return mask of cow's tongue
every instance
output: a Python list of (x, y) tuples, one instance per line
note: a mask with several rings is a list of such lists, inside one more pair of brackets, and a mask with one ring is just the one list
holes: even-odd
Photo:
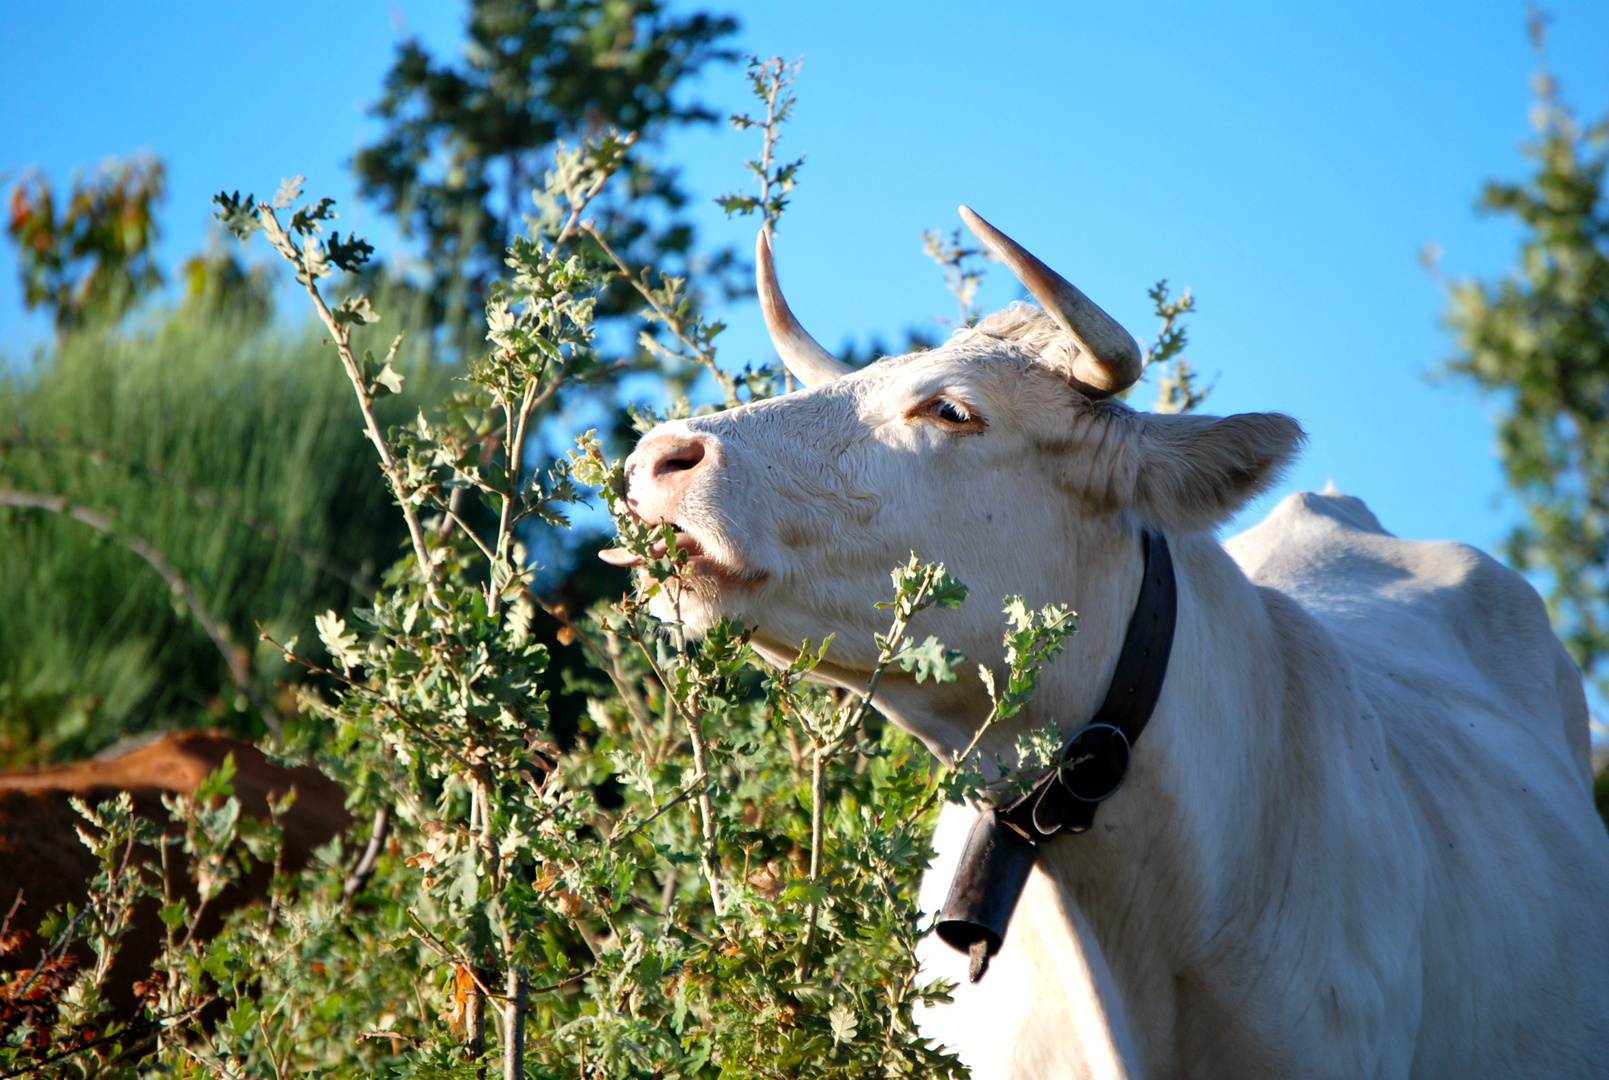
[(598, 556), (601, 560), (612, 565), (623, 567), (629, 567), (643, 564), (645, 560), (640, 556), (621, 548), (607, 548), (599, 551)]
[[(610, 548), (599, 551), (599, 558), (609, 564), (624, 567), (641, 565), (646, 562), (645, 558), (620, 548)], [(690, 556), (701, 554), (701, 548), (685, 534), (678, 532), (676, 536), (676, 545), (678, 549), (687, 551)], [(649, 556), (655, 558), (664, 557), (670, 549), (664, 540), (658, 540), (649, 547)]]

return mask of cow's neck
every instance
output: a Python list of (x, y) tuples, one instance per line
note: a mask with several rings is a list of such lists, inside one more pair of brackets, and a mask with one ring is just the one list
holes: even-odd
[[(1093, 830), (1043, 844), (1037, 873), (1016, 919), (1036, 922), (1032, 935), (1045, 954), (1081, 957), (1081, 963), (1058, 962), (1049, 976), (1083, 983), (1066, 989), (1066, 999), (1099, 1003), (1100, 1024), (1076, 1023), (1086, 1033), (1097, 1029), (1110, 1035), (1108, 1045), (1087, 1047), (1092, 1056), (1133, 1058), (1129, 1065), (1140, 1075), (1168, 1075), (1185, 1056), (1245, 1064), (1240, 1074), (1259, 1073), (1256, 1062), (1267, 1057), (1259, 1032), (1311, 1026), (1313, 1012), (1299, 996), (1342, 943), (1326, 937), (1323, 909), (1367, 907), (1367, 898), (1347, 894), (1348, 881), (1292, 882), (1292, 874), (1338, 835), (1334, 820), (1369, 781), (1341, 774), (1330, 764), (1357, 756), (1345, 744), (1379, 737), (1359, 728), (1343, 661), (1330, 639), (1286, 599), (1254, 587), (1211, 536), (1170, 536), (1179, 590), (1178, 624), (1162, 699), (1136, 748), (1124, 787), (1098, 810)], [(1054, 721), (1069, 735), (1100, 706), (1139, 590), (1142, 563), (1137, 527), (1116, 543), (1111, 537), (1089, 539), (1070, 596), (1079, 612), (1080, 634), (1045, 672), (1023, 724)], [(1293, 954), (1275, 944), (1294, 932), (1304, 937), (1298, 970), (1288, 969)], [(921, 728), (916, 699), (888, 703), (908, 712), (901, 720)], [(1054, 1021), (1024, 1036), (1066, 1040)], [(1311, 916), (1295, 931), (1290, 910)], [(990, 750), (1006, 750), (1011, 729)], [(1090, 550), (1105, 552), (1097, 569)], [(1283, 1062), (1260, 1064), (1277, 1074)]]
[[(1296, 953), (1281, 943), (1294, 932), (1303, 938), (1302, 962), (1321, 969), (1328, 950), (1342, 948), (1314, 903), (1293, 894), (1291, 878), (1312, 854), (1321, 865), (1352, 784), (1329, 764), (1346, 760), (1345, 744), (1359, 738), (1340, 659), (1327, 637), (1287, 601), (1255, 588), (1218, 544), (1207, 535), (1172, 538), (1180, 594), (1177, 630), (1163, 697), (1135, 752), (1126, 785), (1100, 809), (1090, 833), (1058, 838), (1044, 845), (1039, 866), (1053, 882), (1066, 915), (1059, 927), (1086, 926), (1080, 946), (1100, 956), (1089, 968), (1111, 972), (1104, 1007), (1129, 1034), (1147, 1075), (1171, 1072), (1181, 1059), (1239, 1058), (1248, 1076), (1265, 1050), (1259, 1029), (1290, 1033), (1308, 972), (1282, 968)], [(1341, 880), (1323, 883), (1324, 904), (1365, 905)], [(1090, 697), (1050, 680), (1040, 694), (1042, 702)], [(1116, 647), (1103, 639), (1099, 671), (1115, 666)], [(1316, 918), (1299, 930), (1288, 925), (1291, 909)], [(1117, 591), (1116, 601), (1132, 604), (1137, 585)], [(1312, 679), (1293, 676), (1302, 671), (1327, 673)]]

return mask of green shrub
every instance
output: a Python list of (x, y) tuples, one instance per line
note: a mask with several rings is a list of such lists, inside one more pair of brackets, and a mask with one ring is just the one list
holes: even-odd
[[(362, 857), (331, 845), (303, 875), (277, 877), (262, 905), (240, 911), (214, 940), (193, 937), (201, 909), (161, 895), (170, 941), (145, 989), (145, 1015), (124, 1031), (108, 1027), (92, 969), (53, 999), (51, 1051), (28, 1029), (5, 1033), (0, 1067), (126, 1078), (157, 1065), (186, 1076), (484, 1077), (500, 1058), (504, 1078), (963, 1077), (963, 1066), (915, 1030), (915, 1011), (949, 992), (919, 976), (914, 947), (928, 927), (915, 901), (939, 804), (980, 794), (985, 782), (968, 747), (950, 771), (874, 712), (871, 695), (888, 667), (947, 682), (963, 659), (930, 636), (919, 644), (907, 633), (915, 613), (966, 602), (966, 586), (916, 556), (891, 571), (887, 627), (866, 689), (844, 693), (808, 682), (832, 643), (805, 643), (786, 669), (760, 662), (743, 627), (722, 622), (695, 642), (644, 607), (686, 564), (670, 526), (648, 527), (624, 511), (624, 473), (591, 431), (558, 461), (531, 461), (544, 408), (568, 386), (587, 388), (627, 369), (597, 346), (595, 306), (607, 290), (635, 292), (670, 369), (709, 368), (728, 406), (780, 391), (778, 370), (717, 368), (714, 326), (701, 319), (684, 283), (628, 261), (585, 211), (621, 165), (626, 141), (610, 135), (563, 154), (538, 203), (545, 212), (507, 253), (511, 279), (486, 304), (488, 349), (469, 361), (441, 406), (386, 422), (388, 367), (363, 348), (385, 340), (367, 300), (326, 301), (320, 283), (366, 263), (366, 245), (327, 231), (328, 201), (300, 204), (299, 181), (288, 181), (271, 202), (220, 194), (220, 216), (243, 239), (259, 232), (295, 270), (337, 350), (323, 360), (350, 382), (339, 400), (369, 434), (407, 538), (371, 604), (316, 618), (316, 645), (265, 633), (315, 677), (278, 749), (311, 757), (345, 784), (372, 824)], [(634, 592), (582, 606), (533, 596), (526, 528), (566, 528), (565, 509), (591, 489), (613, 515), (621, 544), (644, 560)], [(275, 827), (243, 819), (221, 774), (193, 798), (168, 801), (184, 832), (164, 848), (210, 890), (275, 857)], [(111, 802), (91, 811), (103, 873), (86, 916), (52, 923), (48, 964), (76, 933), (103, 953), (143, 885), (115, 862), (140, 826)], [(982, 727), (1018, 711), (1074, 626), (1065, 608), (1032, 611), (1008, 596), (998, 695)], [(774, 224), (794, 168), (771, 155), (792, 69), (776, 61), (750, 67), (765, 114), (760, 195), (745, 206)], [(1164, 328), (1153, 361), (1177, 361), (1188, 297), (1169, 302), (1161, 285), (1154, 294)], [(1022, 768), (1042, 774), (1060, 741), (1044, 728), (1020, 745)], [(1193, 407), (1189, 370), (1173, 362), (1164, 404)], [(586, 706), (566, 725), (552, 711), (561, 695)], [(22, 996), (17, 978), (0, 986), (0, 1004)], [(562, 661), (546, 640), (576, 650)]]

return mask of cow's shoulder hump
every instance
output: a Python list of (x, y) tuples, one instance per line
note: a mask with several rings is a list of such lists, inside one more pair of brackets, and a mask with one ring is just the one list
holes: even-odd
[(1580, 674), (1553, 632), (1543, 602), (1529, 582), (1479, 549), (1458, 542), (1405, 540), (1386, 531), (1362, 500), (1329, 490), (1323, 493), (1299, 492), (1283, 499), (1263, 522), (1226, 542), (1226, 548), (1254, 583), (1280, 591), (1298, 602), (1336, 637), (1384, 707), (1388, 698), (1431, 723), (1436, 716), (1447, 722), (1472, 708), (1502, 723), (1517, 723), (1562, 739), (1560, 747), (1584, 776), (1589, 776), (1587, 711)]

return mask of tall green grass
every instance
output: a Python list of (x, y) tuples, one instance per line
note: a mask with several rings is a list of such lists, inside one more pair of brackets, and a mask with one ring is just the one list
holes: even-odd
[[(397, 556), (404, 536), (352, 407), (351, 392), (330, 349), (313, 332), (297, 333), (182, 308), (133, 331), (72, 333), (20, 370), (0, 367), (0, 488), (62, 496), (112, 518), (118, 533), (151, 543), (189, 583), (206, 608), (252, 653), (257, 685), (272, 695), (280, 664), (272, 647), (256, 642), (258, 621), (277, 636), (316, 641), (311, 618), (317, 611), (349, 609)], [(120, 542), (58, 512), (0, 507), (0, 765), (91, 754), (124, 735), (161, 727), (217, 725), (250, 734), (262, 730), (262, 719), (235, 688), (220, 652), (158, 573)], [(397, 423), (442, 395), (446, 373), (422, 361), (414, 363), (403, 395), (381, 401), (381, 422)]]

